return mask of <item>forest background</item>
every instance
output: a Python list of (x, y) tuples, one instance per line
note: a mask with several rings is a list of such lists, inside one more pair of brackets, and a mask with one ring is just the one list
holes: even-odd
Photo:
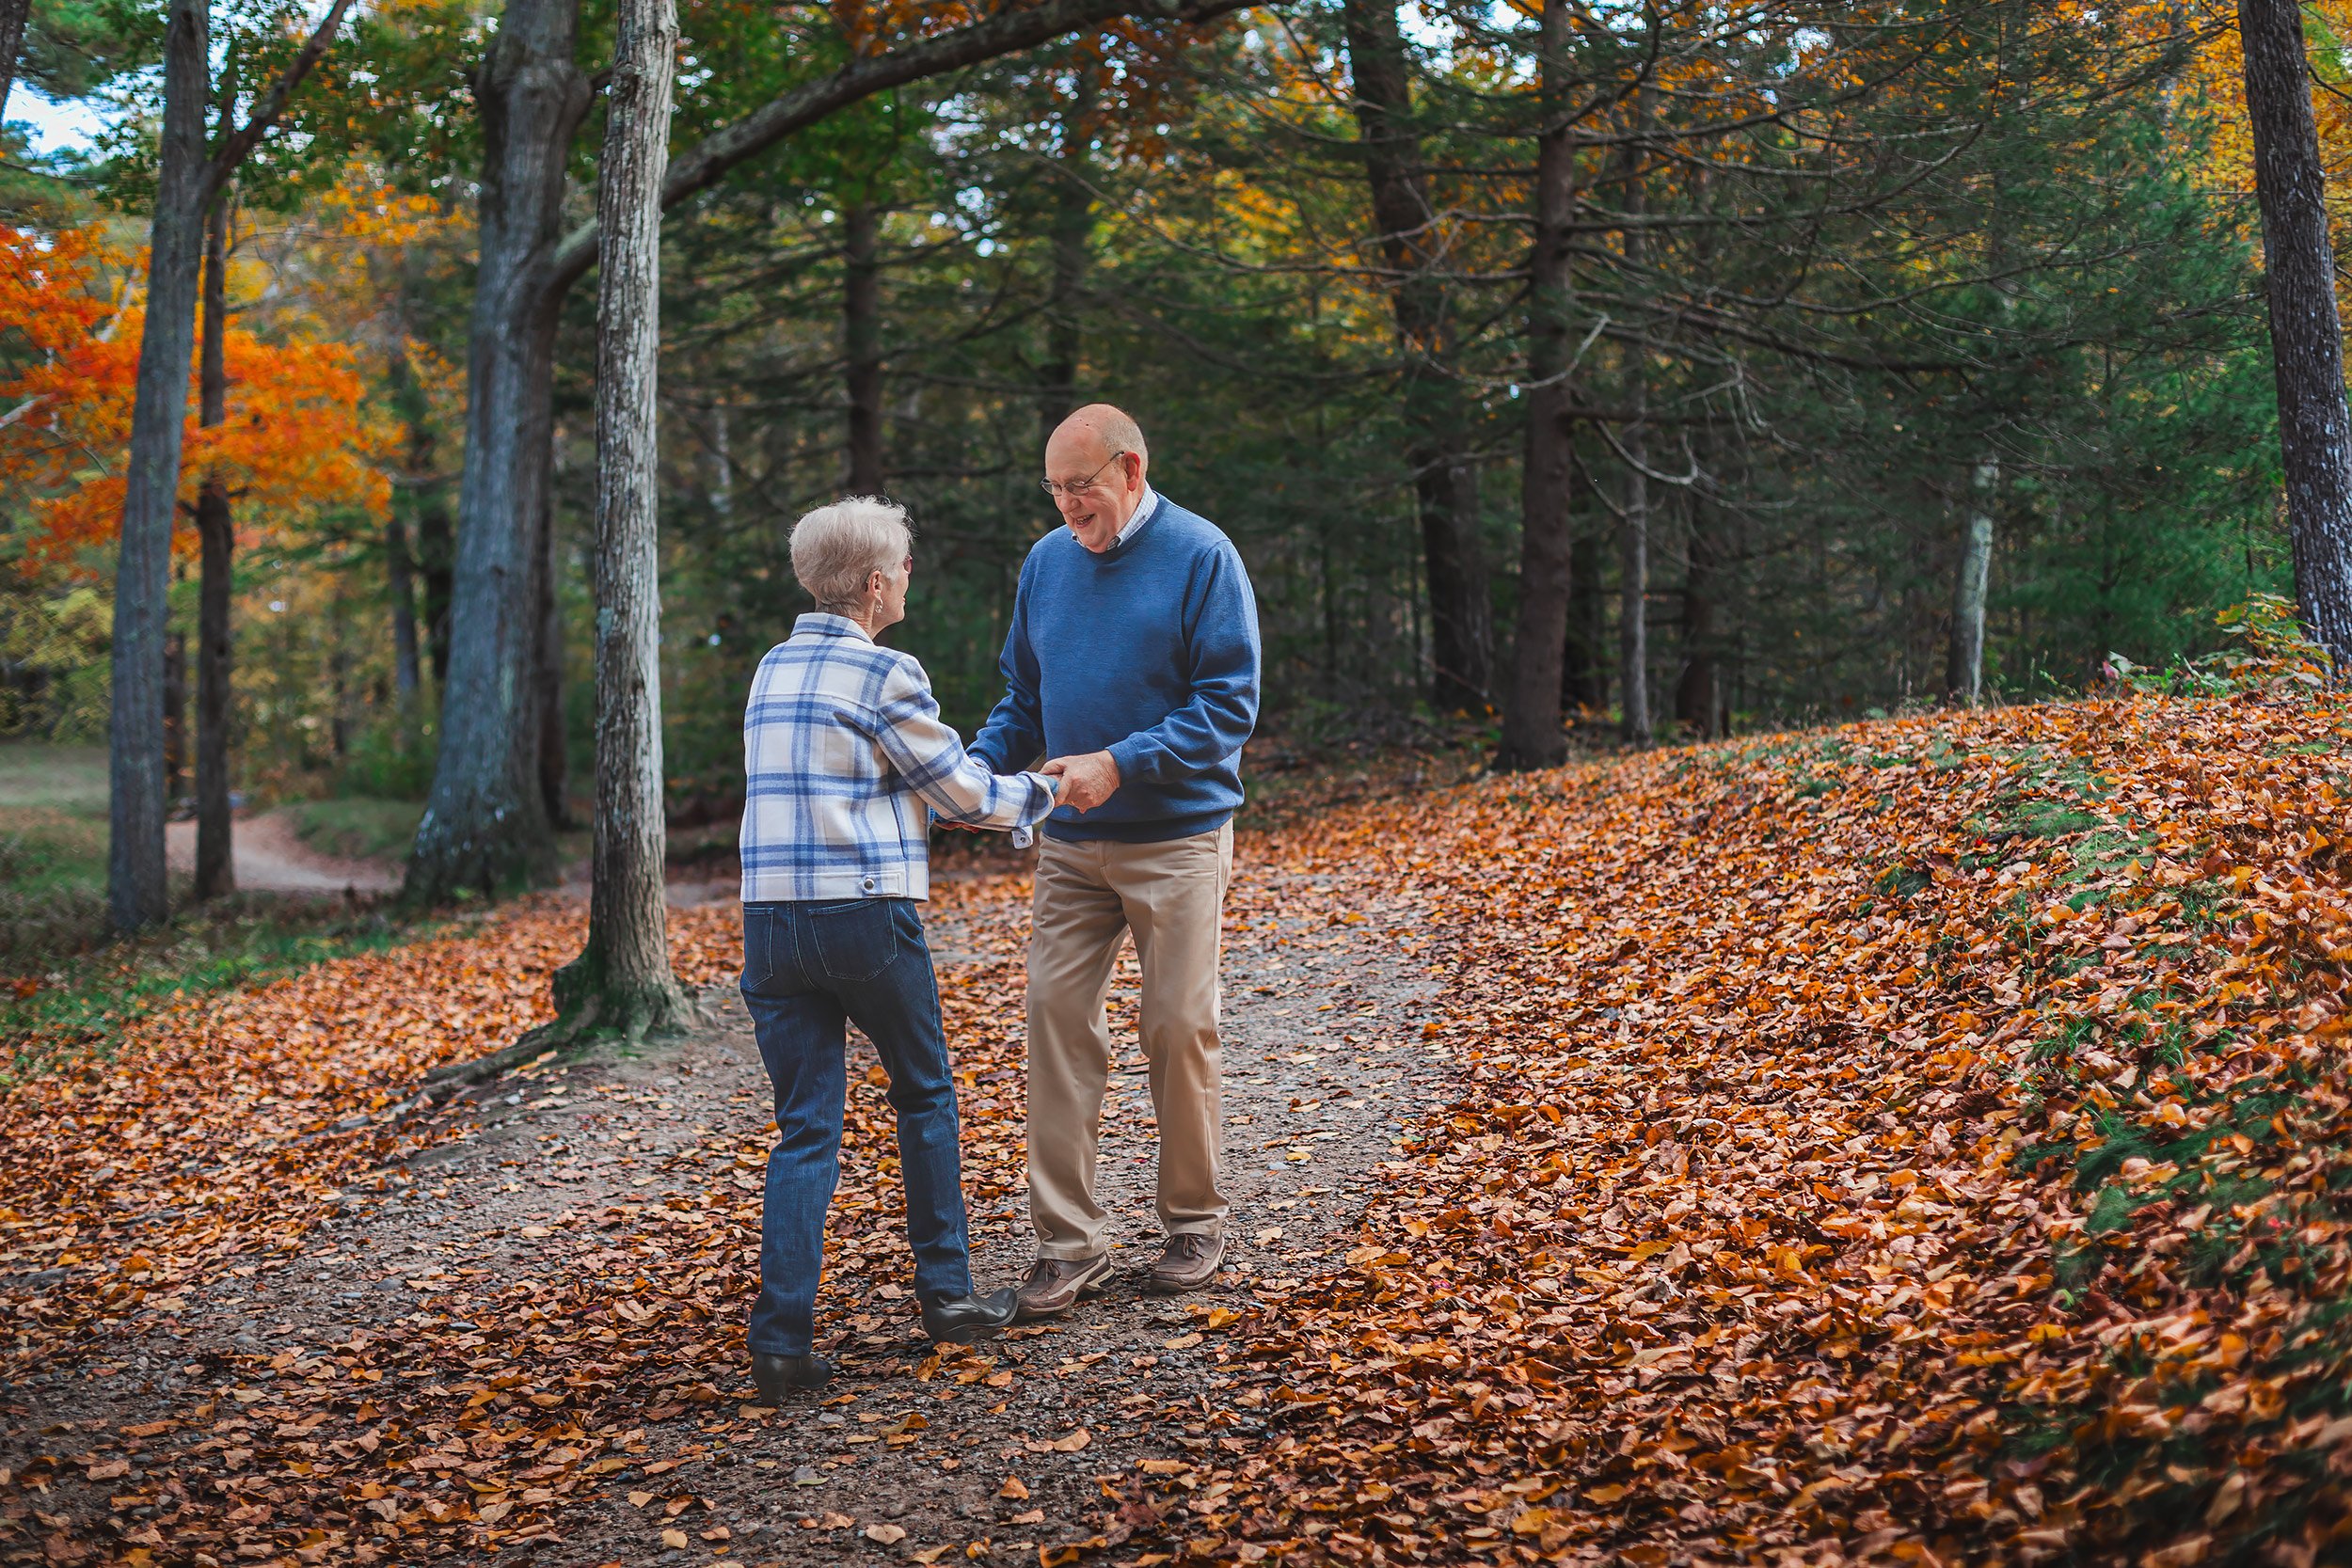
[[(660, 402), (661, 708), (672, 820), (725, 822), (739, 796), (740, 700), (752, 666), (805, 606), (785, 556), (790, 519), (845, 491), (902, 499), (919, 530), (914, 607), (894, 639), (924, 659), (952, 722), (984, 715), (1020, 559), (1055, 518), (1035, 486), (1043, 432), (1078, 402), (1113, 399), (1142, 419), (1159, 487), (1224, 526), (1251, 568), (1266, 631), (1268, 728), (1301, 743), (1445, 735), (1490, 746), (1526, 650), (1524, 518), (1565, 515), (1560, 720), (1586, 736), (1712, 736), (1945, 699), (2056, 695), (2210, 648), (2219, 610), (2290, 585), (2250, 162), (2229, 7), (2013, 4), (1562, 6), (1561, 72), (1538, 69), (1539, 8), (1323, 0), (1184, 23), (1119, 19), (854, 102), (675, 205), (664, 230)], [(502, 19), (491, 8), (396, 0), (357, 13), (219, 209), (226, 361), (220, 409), (192, 414), (167, 652), (170, 794), (189, 809), (207, 483), (230, 594), (227, 768), (248, 800), (343, 800), (348, 847), (397, 848), (432, 782), (449, 654), (485, 115)], [(21, 90), (99, 104), (106, 129), (90, 146), (37, 155), (14, 128), (1, 196), (8, 273), (0, 372), (0, 732), (56, 743), (103, 741), (114, 554), (161, 90), (162, 10), (113, 0), (39, 0), (27, 24)], [(593, 749), (594, 299), (571, 289), (555, 325), (555, 433), (532, 669), (542, 805), (558, 823), (580, 819)], [(984, 13), (843, 3), (829, 7), (685, 6), (673, 145), (682, 148), (797, 85)], [(247, 103), (311, 19), (269, 3), (215, 13), (214, 98)], [(593, 215), (611, 14), (588, 4), (569, 47), (591, 95), (566, 155), (565, 227)], [(2337, 5), (2307, 8), (2324, 149), (2352, 148)]]

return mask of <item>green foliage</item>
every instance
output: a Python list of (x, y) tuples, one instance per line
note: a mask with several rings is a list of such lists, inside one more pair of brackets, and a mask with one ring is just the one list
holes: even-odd
[(418, 800), (373, 799), (361, 796), (343, 796), (326, 800), (286, 802), (276, 813), (291, 823), (301, 841), (322, 853), (346, 859), (404, 859), (415, 837), (423, 806)]

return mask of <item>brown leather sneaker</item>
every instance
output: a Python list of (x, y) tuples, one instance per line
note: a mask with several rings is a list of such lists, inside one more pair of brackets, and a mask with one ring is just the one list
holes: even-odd
[(1113, 1268), (1107, 1253), (1087, 1259), (1069, 1260), (1037, 1258), (1018, 1292), (1016, 1317), (1025, 1322), (1059, 1317), (1069, 1313), (1080, 1298), (1100, 1294), (1112, 1277)]
[(1147, 1275), (1147, 1287), (1156, 1293), (1173, 1294), (1200, 1289), (1211, 1281), (1220, 1266), (1225, 1249), (1223, 1238), (1183, 1232), (1169, 1238), (1159, 1259), (1152, 1264)]

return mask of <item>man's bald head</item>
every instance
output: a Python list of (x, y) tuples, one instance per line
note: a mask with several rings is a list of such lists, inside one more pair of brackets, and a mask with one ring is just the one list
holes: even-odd
[(1091, 404), (1073, 411), (1054, 430), (1045, 448), (1044, 477), (1055, 489), (1056, 506), (1074, 537), (1088, 549), (1099, 553), (1111, 549), (1145, 495), (1148, 454), (1143, 435), (1132, 417), (1107, 404)]
[(1066, 433), (1080, 436), (1090, 434), (1100, 444), (1105, 457), (1114, 452), (1132, 452), (1148, 463), (1148, 450), (1144, 436), (1136, 422), (1122, 410), (1112, 404), (1098, 403), (1082, 406), (1068, 416), (1055, 433), (1057, 439)]

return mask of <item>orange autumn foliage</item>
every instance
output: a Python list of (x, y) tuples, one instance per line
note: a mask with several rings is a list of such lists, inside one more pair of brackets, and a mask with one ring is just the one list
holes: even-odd
[[(95, 228), (52, 235), (0, 228), (0, 313), (15, 340), (0, 396), (0, 483), (20, 494), (32, 521), (30, 553), (56, 562), (110, 537), (121, 512), (143, 312), (134, 292), (143, 258), (115, 253)], [(380, 512), (389, 489), (376, 464), (389, 437), (365, 406), (365, 386), (349, 347), (324, 341), (274, 342), (232, 324), (226, 335), (227, 420), (211, 429), (199, 425), (199, 399), (192, 372), (181, 481), (180, 502), (188, 513), (208, 473), (222, 478), (244, 524), (282, 520), (331, 505)]]

